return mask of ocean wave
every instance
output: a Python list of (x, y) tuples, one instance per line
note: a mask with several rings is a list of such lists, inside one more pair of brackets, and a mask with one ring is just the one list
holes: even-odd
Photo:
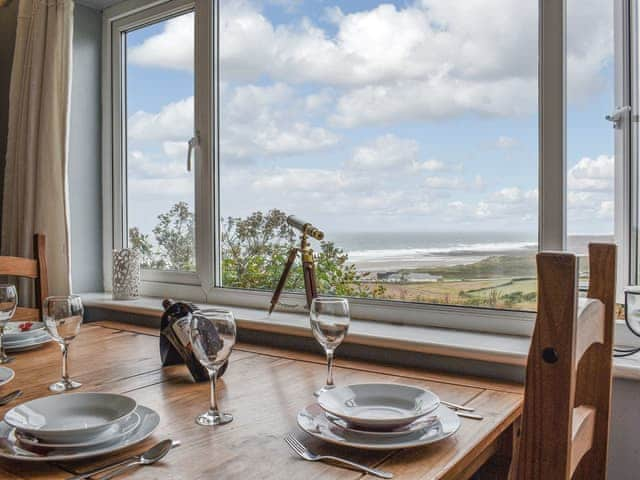
[(497, 242), (495, 243), (459, 244), (449, 247), (417, 248), (381, 249), (357, 250), (347, 252), (350, 260), (355, 261), (391, 259), (414, 259), (423, 257), (488, 254), (511, 251), (519, 251), (537, 248), (537, 243), (525, 242)]

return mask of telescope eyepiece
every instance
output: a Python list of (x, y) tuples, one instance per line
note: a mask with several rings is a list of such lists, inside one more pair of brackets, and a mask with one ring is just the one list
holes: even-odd
[(287, 218), (287, 224), (294, 228), (311, 237), (317, 240), (321, 241), (324, 237), (324, 232), (314, 226), (311, 223), (301, 219), (301, 218), (292, 215)]

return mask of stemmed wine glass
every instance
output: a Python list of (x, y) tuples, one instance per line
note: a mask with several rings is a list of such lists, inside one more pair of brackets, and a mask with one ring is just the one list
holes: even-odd
[(61, 380), (49, 386), (49, 390), (57, 393), (75, 389), (81, 386), (81, 383), (71, 380), (68, 375), (68, 366), (67, 361), (69, 344), (78, 334), (83, 321), (83, 315), (84, 311), (81, 299), (78, 295), (72, 295), (70, 296), (57, 296), (47, 297), (44, 302), (43, 309), (43, 317), (46, 328), (55, 341), (60, 345), (62, 352), (62, 376)]
[(313, 394), (318, 397), (322, 392), (335, 388), (333, 377), (333, 369), (334, 353), (336, 349), (343, 341), (347, 333), (350, 321), (349, 305), (347, 299), (339, 298), (314, 298), (310, 307), (310, 318), (311, 328), (314, 336), (318, 342), (326, 351), (328, 369), (326, 385)]
[(208, 411), (196, 417), (196, 423), (205, 426), (221, 425), (231, 422), (234, 417), (230, 414), (218, 411), (216, 392), (216, 383), (218, 370), (229, 357), (236, 340), (236, 325), (233, 312), (223, 309), (207, 309), (194, 313), (190, 326), (190, 338), (193, 351), (197, 359), (208, 371), (210, 378), (210, 407)]
[(10, 363), (14, 358), (7, 356), (4, 350), (4, 330), (9, 320), (12, 318), (16, 311), (18, 299), (16, 287), (10, 284), (0, 284), (0, 364)]

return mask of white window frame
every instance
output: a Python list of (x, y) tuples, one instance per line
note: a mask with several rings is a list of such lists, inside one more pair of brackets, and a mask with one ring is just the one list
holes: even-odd
[[(211, 3), (204, 0), (182, 0), (156, 1), (133, 0), (116, 5), (103, 13), (103, 139), (103, 246), (104, 289), (111, 290), (111, 250), (125, 247), (127, 242), (125, 146), (121, 144), (122, 134), (126, 126), (126, 119), (123, 113), (126, 96), (121, 90), (124, 80), (124, 71), (125, 32), (191, 11), (196, 12), (195, 21), (194, 95), (200, 100), (194, 103), (194, 131), (192, 135), (200, 140), (193, 153), (194, 186), (195, 196), (195, 245), (211, 245), (213, 224), (211, 210), (213, 190), (212, 153), (210, 136), (205, 133), (212, 131), (213, 119), (213, 104), (210, 93), (211, 75), (211, 47), (212, 43), (211, 22)], [(213, 287), (213, 275), (214, 265), (211, 253), (205, 248), (196, 248), (196, 272), (179, 272), (142, 269), (142, 293), (150, 296), (159, 285), (174, 284), (186, 289), (206, 292)]]
[[(119, 66), (120, 33), (132, 27), (190, 8), (195, 9), (195, 49), (196, 107), (195, 130), (199, 133), (200, 147), (196, 152), (196, 274), (145, 270), (142, 285), (142, 294), (152, 296), (172, 296), (205, 303), (235, 305), (266, 310), (272, 292), (220, 287), (220, 266), (219, 233), (216, 227), (219, 211), (217, 119), (216, 113), (218, 68), (214, 58), (217, 46), (217, 0), (128, 0), (105, 10), (103, 16), (103, 214), (104, 247), (103, 264), (105, 290), (111, 291), (111, 250), (123, 246), (125, 239), (123, 235), (122, 148), (119, 144), (121, 104)], [(564, 249), (566, 242), (566, 0), (539, 0), (539, 248), (546, 250)], [(494, 309), (355, 298), (350, 300), (353, 317), (393, 323), (425, 325), (465, 330), (517, 335), (531, 335), (535, 313)], [(627, 222), (633, 229), (615, 233), (626, 240), (621, 251), (618, 285), (627, 285), (631, 277), (630, 258), (631, 232), (636, 226)], [(304, 295), (288, 293), (282, 295), (281, 301), (294, 311), (304, 312)], [(616, 227), (624, 225), (623, 218), (630, 219), (633, 203), (629, 194), (619, 197), (625, 208), (623, 217), (616, 217)], [(616, 31), (624, 32), (620, 24), (625, 3), (637, 0), (614, 0), (616, 7)], [(619, 85), (627, 71), (616, 69), (616, 98), (624, 89)], [(616, 159), (619, 145), (625, 145), (624, 128), (616, 134)], [(626, 37), (616, 34), (616, 53)], [(631, 165), (629, 151), (619, 165)], [(618, 328), (617, 337), (626, 338), (626, 329)]]

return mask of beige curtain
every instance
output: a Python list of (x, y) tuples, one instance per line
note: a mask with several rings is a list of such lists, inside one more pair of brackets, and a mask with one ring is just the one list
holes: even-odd
[[(32, 239), (34, 233), (45, 233), (47, 242), (47, 255), (50, 295), (64, 295), (70, 293), (70, 274), (67, 182), (68, 125), (71, 70), (71, 51), (73, 16), (73, 0), (20, 0), (10, 89), (7, 152), (4, 184), (1, 249), (3, 255), (29, 257), (33, 256)], [(21, 284), (20, 292), (23, 299), (31, 297)]]

